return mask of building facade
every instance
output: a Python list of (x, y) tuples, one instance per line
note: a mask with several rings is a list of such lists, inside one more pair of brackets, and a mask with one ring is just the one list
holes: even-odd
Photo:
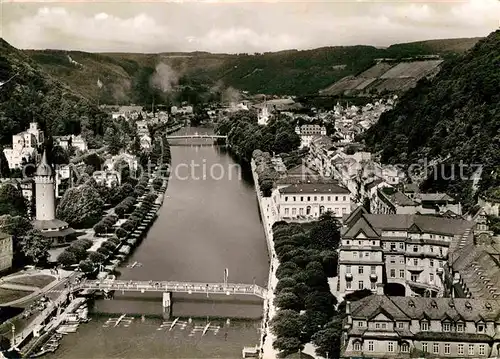
[(302, 125), (301, 127), (297, 126), (295, 130), (296, 133), (300, 136), (301, 140), (301, 148), (308, 147), (309, 147), (314, 136), (326, 136), (327, 132), (326, 127), (317, 125)]
[(12, 236), (8, 234), (0, 232), (0, 272), (4, 272), (12, 267), (13, 255), (13, 245)]
[(340, 220), (344, 215), (348, 215), (351, 210), (350, 192), (347, 189), (334, 183), (296, 183), (287, 185), (280, 185), (273, 191), (272, 196), (274, 205), (279, 216), (279, 220), (308, 221), (317, 220), (324, 212), (331, 212), (334, 216)]
[(36, 122), (32, 122), (27, 130), (12, 136), (12, 147), (4, 149), (4, 154), (7, 160), (10, 169), (21, 168), (23, 163), (35, 158), (37, 153), (37, 148), (40, 147), (44, 140), (44, 136), (43, 131), (40, 130)]
[(380, 295), (372, 295), (355, 302), (346, 304), (346, 317), (343, 330), (341, 358), (422, 358), (426, 357), (437, 358), (490, 358), (499, 356), (500, 338), (500, 300), (437, 298), (427, 298), (391, 297)]
[(360, 289), (378, 290), (378, 284), (389, 287), (399, 295), (416, 296), (442, 296), (446, 290), (443, 275), (450, 247), (454, 243), (463, 241), (473, 235), (472, 230), (475, 222), (458, 219), (454, 219), (422, 215), (400, 215), (396, 214), (386, 215), (368, 214), (364, 208), (358, 207), (349, 217), (344, 219), (339, 252), (339, 263), (338, 290), (342, 293), (348, 293)]

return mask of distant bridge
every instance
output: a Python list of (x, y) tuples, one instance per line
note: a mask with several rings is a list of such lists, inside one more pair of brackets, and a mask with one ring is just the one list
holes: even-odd
[(207, 283), (185, 282), (157, 281), (158, 282), (142, 281), (108, 280), (86, 280), (72, 287), (75, 290), (92, 290), (115, 291), (140, 292), (186, 293), (191, 294), (195, 293), (208, 294), (245, 295), (256, 296), (260, 298), (265, 299), (267, 295), (267, 290), (257, 285), (224, 283)]
[(227, 136), (222, 135), (218, 135), (202, 134), (194, 133), (196, 134), (176, 135), (172, 135), (166, 136), (167, 140), (186, 139), (210, 139), (214, 140), (221, 139), (227, 140)]

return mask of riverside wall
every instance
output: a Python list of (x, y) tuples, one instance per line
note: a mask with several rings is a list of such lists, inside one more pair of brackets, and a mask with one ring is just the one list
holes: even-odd
[(275, 313), (275, 309), (273, 304), (274, 294), (274, 289), (277, 283), (276, 270), (279, 265), (274, 248), (274, 243), (273, 239), (272, 226), (276, 221), (271, 208), (268, 209), (269, 203), (265, 206), (264, 202), (270, 202), (270, 199), (266, 200), (263, 198), (258, 181), (258, 176), (256, 172), (256, 165), (252, 159), (251, 164), (252, 174), (260, 212), (268, 249), (268, 254), (270, 258), (270, 264), (267, 289), (268, 291), (268, 297), (265, 299), (263, 308), (262, 333), (259, 347), (260, 349), (259, 358), (264, 359), (273, 359), (278, 356), (273, 347), (274, 335), (271, 333), (269, 323)]

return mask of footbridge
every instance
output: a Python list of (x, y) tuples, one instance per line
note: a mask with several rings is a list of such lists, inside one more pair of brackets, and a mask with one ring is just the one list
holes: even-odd
[(265, 300), (268, 291), (264, 288), (254, 284), (213, 283), (180, 282), (164, 281), (136, 281), (114, 280), (85, 280), (73, 287), (74, 290), (118, 291), (127, 292), (142, 292), (185, 293), (191, 294), (195, 293), (208, 294), (243, 295), (256, 296)]

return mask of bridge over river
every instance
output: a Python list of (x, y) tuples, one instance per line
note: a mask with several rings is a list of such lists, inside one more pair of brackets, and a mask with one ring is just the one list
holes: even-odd
[(112, 291), (135, 292), (142, 292), (186, 293), (191, 294), (195, 293), (208, 294), (244, 295), (256, 296), (260, 298), (265, 299), (267, 295), (267, 290), (257, 285), (253, 284), (213, 283), (180, 282), (166, 281), (159, 281), (155, 282), (149, 281), (102, 280), (86, 280), (72, 288), (75, 290), (95, 290)]
[(200, 134), (196, 132), (193, 134), (174, 135), (170, 135), (166, 136), (167, 140), (188, 139), (206, 139), (217, 140), (222, 139), (227, 141), (227, 136), (223, 135), (210, 134), (204, 133), (206, 134)]

